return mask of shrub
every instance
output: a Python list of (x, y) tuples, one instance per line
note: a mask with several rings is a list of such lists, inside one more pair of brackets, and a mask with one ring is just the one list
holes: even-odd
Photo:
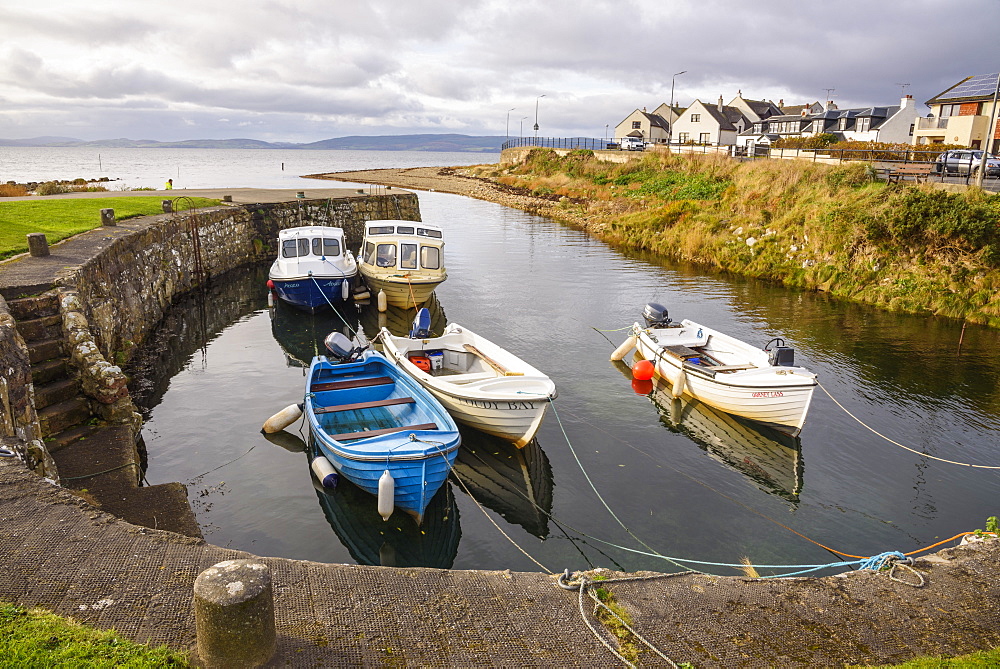
[(41, 196), (68, 193), (69, 192), (68, 188), (56, 182), (51, 181), (40, 184), (36, 189), (36, 194)]
[(0, 197), (17, 197), (26, 196), (28, 192), (25, 186), (14, 183), (9, 183), (5, 184), (0, 184)]

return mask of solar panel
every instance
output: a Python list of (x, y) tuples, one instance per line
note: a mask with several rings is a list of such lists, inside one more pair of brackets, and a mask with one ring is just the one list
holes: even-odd
[(974, 98), (991, 97), (996, 90), (998, 74), (994, 73), (974, 76), (950, 90), (940, 96), (939, 100), (944, 100), (962, 98)]

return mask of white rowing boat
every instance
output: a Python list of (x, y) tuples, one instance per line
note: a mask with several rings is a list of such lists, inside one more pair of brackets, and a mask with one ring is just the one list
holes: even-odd
[(459, 325), (452, 322), (440, 337), (430, 337), (428, 331), (415, 328), (410, 337), (396, 337), (383, 327), (380, 335), (386, 355), (434, 395), (456, 420), (484, 432), (510, 441), (519, 448), (530, 442), (541, 424), (550, 400), (556, 396), (555, 384), (544, 374), (526, 362), (499, 346)]
[(628, 341), (614, 353), (618, 360), (634, 346), (641, 357), (653, 362), (655, 375), (667, 381), (675, 398), (686, 394), (714, 408), (767, 425), (796, 437), (803, 427), (817, 381), (816, 375), (805, 368), (794, 365), (794, 351), (779, 339), (772, 340), (763, 350), (705, 326), (686, 319), (679, 322), (671, 321), (662, 305), (647, 304), (643, 314), (646, 325), (634, 324)]

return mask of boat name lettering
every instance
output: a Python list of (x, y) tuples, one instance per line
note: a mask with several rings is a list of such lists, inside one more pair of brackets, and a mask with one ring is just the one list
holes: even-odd
[(760, 392), (753, 392), (752, 395), (753, 398), (783, 397), (783, 391), (762, 391)]
[(517, 401), (508, 401), (500, 402), (494, 401), (459, 398), (462, 403), (466, 405), (484, 409), (489, 409), (502, 410), (500, 409), (516, 410), (520, 409), (533, 410), (534, 406), (531, 402)]

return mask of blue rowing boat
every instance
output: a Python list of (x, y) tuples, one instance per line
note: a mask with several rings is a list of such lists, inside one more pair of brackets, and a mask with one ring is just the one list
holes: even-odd
[(304, 406), (316, 453), (326, 458), (341, 475), (378, 498), (378, 512), (387, 520), (394, 507), (412, 515), (419, 523), (430, 500), (448, 477), (461, 440), (457, 427), (443, 407), (417, 383), (378, 352), (355, 349), (343, 334), (333, 333), (326, 344), (339, 362), (320, 356), (313, 358), (307, 379)]

